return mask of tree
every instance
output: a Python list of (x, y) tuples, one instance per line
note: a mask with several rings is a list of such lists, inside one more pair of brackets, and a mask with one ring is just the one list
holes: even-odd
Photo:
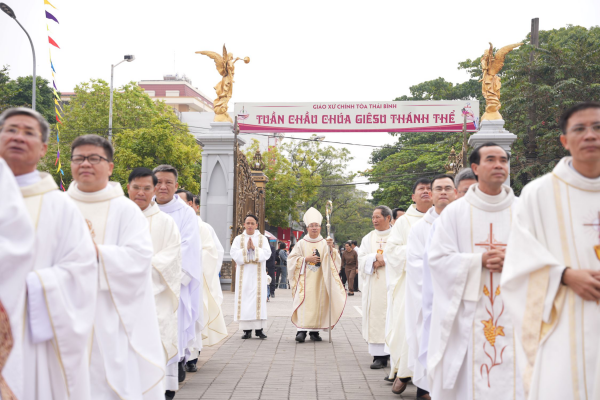
[[(171, 108), (162, 102), (155, 102), (140, 88), (133, 82), (115, 90), (113, 96), (113, 143), (115, 147), (115, 169), (113, 178), (125, 186), (130, 170), (136, 167), (143, 166), (150, 168), (160, 164), (170, 164), (177, 167), (180, 173), (180, 184), (195, 193), (199, 192), (201, 165), (201, 151), (194, 138), (188, 131), (187, 126), (179, 121)], [(57, 127), (60, 131), (60, 157), (64, 174), (63, 180), (67, 185), (72, 179), (70, 165), (70, 145), (76, 137), (86, 134), (96, 134), (107, 137), (110, 89), (106, 81), (92, 80), (76, 86), (75, 95), (69, 103), (65, 105), (62, 123)], [(48, 152), (42, 163), (42, 168), (48, 170), (58, 180), (60, 174), (54, 166), (57, 149), (56, 135), (52, 135)]]

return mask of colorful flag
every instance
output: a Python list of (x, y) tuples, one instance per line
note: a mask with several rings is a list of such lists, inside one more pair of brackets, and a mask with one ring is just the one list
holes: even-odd
[(52, 15), (52, 14), (47, 11), (45, 11), (46, 17), (48, 19), (50, 19), (56, 21), (58, 24), (59, 22), (56, 18), (56, 17)]
[(49, 36), (48, 37), (49, 43), (54, 46), (60, 49), (60, 48), (56, 42)]
[(57, 8), (51, 4), (48, 0), (44, 0), (44, 4), (45, 4), (49, 5), (55, 9)]
[(54, 69), (53, 64), (51, 60), (50, 59), (51, 63), (51, 69), (54, 70), (52, 71), (56, 73), (55, 68)]
[(58, 89), (53, 79), (53, 85), (56, 90), (58, 90)]

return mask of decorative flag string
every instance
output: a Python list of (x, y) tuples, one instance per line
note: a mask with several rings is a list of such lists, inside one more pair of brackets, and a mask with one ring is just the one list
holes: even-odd
[[(54, 88), (53, 91), (55, 107), (56, 129), (57, 151), (56, 159), (54, 164), (57, 168), (55, 172), (60, 173), (59, 177), (60, 181), (60, 189), (65, 191), (65, 186), (63, 181), (64, 171), (63, 172), (60, 156), (60, 126), (62, 123), (62, 116), (61, 111), (64, 115), (64, 112), (60, 104), (60, 98), (58, 94), (58, 88), (56, 84), (56, 76), (55, 78), (56, 71), (52, 61), (51, 48), (49, 45), (49, 53), (51, 72), (53, 79), (52, 83)], [(50, 45), (60, 49), (59, 45), (56, 42), (50, 35), (50, 30), (47, 22), (48, 40)], [(45, 11), (46, 20), (51, 20), (59, 24), (58, 20), (52, 13)], [(48, 5), (54, 9), (57, 10), (48, 0), (44, 0), (44, 5)]]

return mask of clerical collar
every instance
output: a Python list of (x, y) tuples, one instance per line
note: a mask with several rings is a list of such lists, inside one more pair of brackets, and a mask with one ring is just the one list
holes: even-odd
[[(484, 193), (478, 188), (479, 184), (478, 183), (471, 185), (463, 199), (473, 206), (487, 212), (496, 212), (501, 211), (510, 207), (515, 199), (514, 193), (510, 187), (505, 185), (502, 186), (502, 193), (495, 196), (491, 196)], [(458, 200), (462, 202), (462, 199)]]
[(565, 157), (560, 160), (554, 168), (552, 174), (559, 179), (571, 186), (581, 190), (595, 192), (600, 192), (600, 177), (596, 178), (588, 178), (580, 174), (572, 165), (572, 157)]
[(243, 233), (243, 234), (247, 236), (255, 236), (256, 234), (260, 234), (260, 232), (258, 230), (258, 229), (254, 231), (254, 234), (250, 235), (245, 229)]
[(69, 186), (67, 193), (74, 199), (82, 202), (91, 203), (108, 201), (125, 195), (120, 184), (116, 182), (108, 182), (108, 186), (103, 189), (95, 192), (84, 192), (79, 189), (76, 181), (73, 181)]
[(28, 186), (35, 184), (41, 180), (40, 174), (37, 170), (33, 170), (35, 171), (17, 176), (15, 176), (15, 178), (19, 186), (19, 187), (23, 187)]
[(384, 236), (390, 234), (390, 233), (392, 229), (391, 227), (388, 229), (383, 231), (375, 230), (376, 234), (380, 236)]
[(315, 243), (319, 242), (323, 240), (323, 238), (320, 234), (317, 238), (313, 239), (308, 235), (306, 235), (303, 239), (307, 241), (308, 242)]
[(435, 207), (431, 207), (424, 215), (423, 217), (425, 220), (427, 222), (431, 224), (439, 217), (439, 214), (436, 212)]
[[(172, 199), (168, 202), (164, 204), (159, 204), (157, 203), (161, 211), (168, 212), (166, 213), (171, 213), (181, 209), (185, 207), (190, 207), (182, 201), (177, 194), (175, 194)], [(156, 197), (157, 196), (153, 197), (153, 201), (156, 201)]]
[(107, 183), (106, 187), (102, 189), (95, 192), (84, 192), (79, 189), (80, 194), (87, 196), (101, 194), (109, 190), (110, 188), (109, 184)]
[(487, 203), (492, 204), (497, 204), (503, 201), (508, 195), (508, 194), (505, 190), (501, 190), (501, 192), (497, 195), (489, 195), (485, 193), (479, 189), (479, 185), (477, 184), (474, 191), (477, 196)]

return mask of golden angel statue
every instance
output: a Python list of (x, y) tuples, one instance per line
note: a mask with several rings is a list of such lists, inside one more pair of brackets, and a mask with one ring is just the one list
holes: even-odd
[[(232, 89), (234, 81), (234, 73), (235, 69), (234, 65), (236, 61), (241, 60), (240, 58), (233, 58), (233, 53), (228, 53), (224, 44), (223, 49), (223, 54), (222, 56), (215, 52), (209, 51), (197, 51), (196, 53), (208, 56), (215, 61), (217, 70), (223, 78), (214, 88), (218, 97), (215, 99), (214, 104), (215, 115), (214, 122), (233, 122), (227, 111), (228, 111), (228, 103), (232, 96)], [(250, 62), (250, 58), (246, 56), (243, 60), (246, 64)]]
[(492, 43), (489, 42), (490, 46), (484, 53), (481, 59), (481, 64), (483, 73), (482, 84), (482, 91), (483, 95), (486, 100), (486, 108), (481, 120), (501, 120), (502, 118), (499, 112), (501, 106), (500, 99), (500, 92), (501, 84), (500, 77), (497, 75), (503, 67), (505, 58), (508, 53), (514, 49), (522, 45), (523, 43), (512, 44), (501, 48), (494, 55)]

